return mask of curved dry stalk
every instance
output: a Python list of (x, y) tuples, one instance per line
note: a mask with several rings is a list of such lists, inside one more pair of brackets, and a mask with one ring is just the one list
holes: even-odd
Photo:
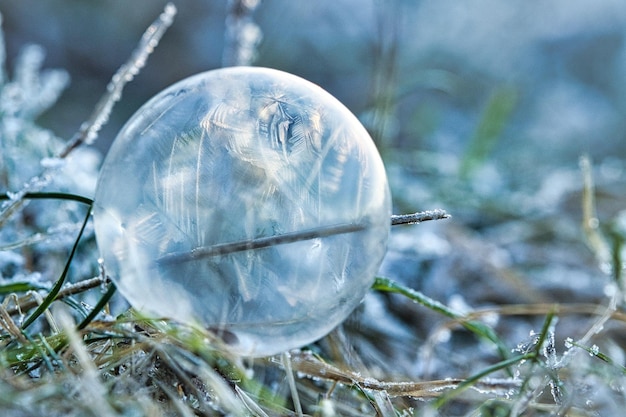
[[(368, 377), (363, 377), (360, 373), (344, 370), (324, 362), (309, 352), (292, 352), (291, 363), (292, 369), (310, 377), (322, 379), (347, 385), (356, 385), (365, 390), (378, 391), (384, 391), (391, 397), (431, 398), (440, 396), (444, 390), (453, 389), (457, 387), (465, 381), (464, 379), (450, 379), (419, 382), (412, 381), (406, 382), (382, 381)], [(508, 390), (519, 387), (519, 382), (512, 379), (503, 379), (499, 380), (490, 380), (478, 381), (472, 386), (478, 390), (490, 391)]]
[(11, 316), (7, 310), (3, 305), (0, 305), (0, 327), (4, 328), (12, 337), (18, 340), (22, 343), (27, 343), (26, 339), (22, 333), (20, 328), (16, 325)]
[[(547, 303), (538, 303), (536, 304), (519, 304), (505, 305), (496, 307), (478, 308), (465, 315), (468, 320), (476, 319), (489, 314), (495, 314), (511, 316), (516, 315), (524, 315), (528, 316), (535, 315), (545, 315), (551, 312), (561, 315), (583, 314), (593, 316), (603, 316), (606, 312), (606, 306), (590, 303), (573, 303), (569, 304)], [(610, 318), (626, 323), (626, 313), (617, 310), (611, 312)]]
[[(93, 278), (77, 282), (77, 283), (69, 285), (60, 290), (55, 299), (55, 301), (66, 297), (84, 292), (93, 288), (95, 288), (107, 283), (109, 279), (104, 279), (99, 276)], [(40, 303), (35, 299), (29, 298), (31, 299), (20, 299), (16, 305), (5, 309), (5, 312), (10, 316), (22, 313), (38, 306)]]

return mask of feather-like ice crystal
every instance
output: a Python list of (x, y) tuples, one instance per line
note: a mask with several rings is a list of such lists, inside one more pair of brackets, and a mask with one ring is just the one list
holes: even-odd
[(370, 287), (385, 252), (390, 223), (390, 196), (383, 164), (371, 139), (357, 119), (341, 104), (321, 88), (296, 76), (270, 69), (239, 67), (206, 72), (186, 79), (157, 94), (132, 117), (119, 134), (104, 163), (96, 192), (94, 213), (97, 241), (107, 270), (131, 305), (146, 314), (202, 326), (220, 335), (234, 352), (251, 356), (269, 355), (304, 345), (325, 335), (352, 311)]

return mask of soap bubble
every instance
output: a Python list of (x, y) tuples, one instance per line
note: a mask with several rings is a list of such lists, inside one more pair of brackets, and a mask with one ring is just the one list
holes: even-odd
[(358, 305), (373, 282), (385, 252), (390, 225), (390, 195), (383, 164), (373, 142), (358, 120), (338, 101), (319, 87), (294, 75), (265, 68), (239, 67), (205, 72), (178, 82), (151, 99), (127, 122), (110, 149), (103, 166), (95, 195), (94, 217), (97, 242), (108, 273), (131, 305), (142, 313), (202, 327), (216, 333), (233, 352), (247, 356), (271, 355), (313, 342), (328, 333)]

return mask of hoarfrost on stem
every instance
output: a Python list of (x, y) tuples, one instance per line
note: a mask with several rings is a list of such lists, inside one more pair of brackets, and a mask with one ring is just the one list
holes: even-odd
[(223, 58), (223, 66), (243, 66), (252, 64), (256, 57), (257, 47), (261, 41), (262, 37), (262, 32), (260, 28), (253, 20), (252, 15), (254, 11), (260, 3), (260, 0), (230, 0), (228, 3), (229, 13), (226, 19), (225, 44)]

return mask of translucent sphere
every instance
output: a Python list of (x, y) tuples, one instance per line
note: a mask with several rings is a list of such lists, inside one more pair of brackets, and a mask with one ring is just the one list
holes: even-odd
[(356, 307), (370, 287), (384, 255), (390, 226), (390, 195), (383, 163), (367, 131), (339, 101), (317, 86), (294, 75), (265, 68), (237, 67), (206, 72), (187, 78), (159, 93), (137, 111), (120, 132), (104, 161), (95, 196), (94, 217), (97, 242), (108, 273), (133, 307), (148, 316), (169, 318), (182, 323), (201, 326), (221, 336), (229, 350), (245, 356), (265, 356), (302, 346), (327, 334)]

